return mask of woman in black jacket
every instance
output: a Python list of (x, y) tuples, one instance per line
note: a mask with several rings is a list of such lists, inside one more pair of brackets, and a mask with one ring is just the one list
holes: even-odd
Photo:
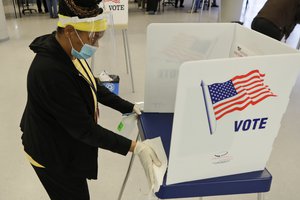
[(91, 57), (97, 48), (99, 39), (103, 36), (107, 21), (101, 15), (102, 9), (98, 7), (96, 0), (60, 0), (59, 7), (60, 18), (58, 24), (57, 32), (38, 37), (31, 43), (30, 47), (36, 54), (28, 72), (27, 83), (28, 96), (25, 110), (20, 125), (23, 134), (22, 141), (26, 155), (51, 199), (60, 200), (89, 200), (89, 194), (86, 179), (97, 179), (97, 160), (99, 147), (117, 153), (125, 155), (130, 151), (138, 155), (142, 163), (149, 181), (153, 185), (152, 163), (160, 166), (160, 162), (151, 148), (142, 142), (135, 142), (104, 128), (97, 123), (99, 115), (98, 102), (124, 113), (135, 112), (140, 115), (140, 110), (133, 104), (112, 93), (103, 86), (97, 83), (85, 59)]

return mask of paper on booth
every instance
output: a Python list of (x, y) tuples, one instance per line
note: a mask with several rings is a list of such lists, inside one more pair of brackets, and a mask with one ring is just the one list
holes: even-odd
[(160, 137), (156, 137), (158, 138), (149, 139), (144, 141), (146, 144), (150, 146), (154, 150), (162, 164), (159, 168), (155, 165), (153, 165), (154, 172), (155, 178), (155, 182), (153, 190), (153, 192), (158, 192), (161, 185), (162, 185), (164, 176), (166, 172), (167, 166), (167, 157), (163, 147), (162, 142)]

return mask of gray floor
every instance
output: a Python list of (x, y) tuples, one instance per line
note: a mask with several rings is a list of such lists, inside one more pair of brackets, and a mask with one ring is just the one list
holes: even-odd
[[(46, 15), (38, 14), (29, 15), (19, 19), (14, 18), (12, 7), (5, 2), (5, 9), (10, 40), (0, 43), (1, 64), (0, 69), (1, 78), (0, 83), (1, 94), (0, 118), (1, 123), (0, 130), (0, 200), (29, 200), (38, 199), (43, 200), (48, 199), (47, 195), (24, 156), (20, 138), (19, 122), (26, 102), (26, 74), (34, 55), (28, 48), (29, 43), (37, 36), (48, 33), (55, 29), (57, 20), (51, 19)], [(193, 14), (187, 13), (192, 1), (186, 0), (184, 9), (176, 9), (172, 7), (167, 7), (164, 13), (159, 13), (155, 15), (145, 15), (135, 4), (130, 3), (128, 34), (131, 53), (136, 93), (131, 93), (130, 77), (126, 72), (121, 32), (116, 30), (117, 53), (114, 59), (117, 64), (111, 71), (121, 76), (120, 96), (132, 101), (143, 101), (144, 93), (144, 83), (146, 35), (146, 28), (148, 24), (158, 22), (213, 22), (217, 20), (218, 8), (213, 8), (211, 15), (204, 13), (200, 19), (200, 14)], [(300, 196), (298, 189), (300, 182), (300, 155), (300, 139), (298, 119), (300, 115), (300, 109), (298, 101), (300, 97), (300, 78), (297, 82), (292, 92), (289, 106), (283, 118), (280, 131), (274, 144), (272, 153), (267, 166), (273, 176), (271, 191), (264, 196), (266, 200), (297, 200)], [(99, 167), (99, 180), (89, 182), (92, 200), (100, 199), (109, 200), (116, 199), (129, 161), (129, 156), (125, 157), (105, 151), (100, 150)], [(147, 192), (146, 180), (139, 162), (136, 160), (133, 167), (134, 171), (130, 178), (124, 194), (124, 200), (147, 199)], [(115, 130), (121, 118), (120, 114), (101, 106), (101, 124), (106, 127)], [(256, 195), (250, 194), (248, 195), (238, 195), (214, 197), (207, 197), (207, 199), (255, 199)], [(298, 27), (287, 43), (294, 48), (298, 42), (299, 34)], [(256, 1), (250, 1), (252, 11), (257, 8)], [(246, 16), (249, 24), (251, 13)], [(133, 133), (127, 137), (134, 138), (136, 133)]]

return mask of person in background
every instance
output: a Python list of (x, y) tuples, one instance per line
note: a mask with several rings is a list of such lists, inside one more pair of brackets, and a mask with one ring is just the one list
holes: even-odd
[(58, 14), (57, 10), (58, 4), (58, 0), (45, 0), (47, 1), (48, 11), (49, 9), (50, 18), (58, 18)]
[(147, 0), (137, 0), (138, 8), (140, 9), (144, 9), (145, 7), (145, 1)]
[(152, 15), (154, 15), (156, 13), (159, 1), (160, 0), (147, 0), (146, 13)]
[[(201, 6), (202, 0), (195, 0), (195, 6), (193, 12), (197, 12), (197, 10), (201, 8)], [(216, 0), (213, 0), (212, 5), (211, 3), (211, 7), (220, 7), (216, 4)]]
[(90, 200), (87, 179), (98, 179), (98, 148), (106, 149), (125, 156), (128, 152), (134, 152), (139, 158), (143, 166), (149, 183), (153, 186), (154, 180), (153, 165), (161, 166), (160, 162), (152, 148), (143, 142), (133, 141), (111, 131), (98, 124), (99, 115), (102, 118), (106, 117), (99, 114), (98, 102), (122, 113), (131, 113), (141, 114), (139, 107), (125, 100), (111, 92), (105, 87), (96, 81), (86, 59), (91, 58), (99, 46), (98, 42), (104, 34), (107, 26), (103, 11), (98, 5), (101, 0), (59, 0), (59, 18), (57, 31), (36, 38), (30, 45), (31, 50), (36, 53), (28, 72), (27, 79), (27, 101), (20, 125), (25, 155), (33, 168), (51, 200)]
[(42, 3), (43, 5), (45, 14), (46, 13), (48, 13), (48, 9), (47, 5), (46, 0), (37, 0), (36, 3), (37, 3), (38, 11), (39, 13), (43, 13), (42, 8)]
[(284, 36), (286, 40), (296, 25), (296, 24), (300, 22), (300, 0), (268, 0), (264, 5), (257, 15), (253, 20), (251, 26), (252, 29), (273, 38), (280, 41)]
[(211, 3), (211, 7), (219, 7), (216, 2), (216, 0), (213, 0), (212, 5)]
[[(183, 4), (184, 0), (180, 0), (180, 4), (179, 7), (183, 8), (185, 6)], [(179, 0), (175, 0), (175, 8), (178, 8), (178, 2)]]

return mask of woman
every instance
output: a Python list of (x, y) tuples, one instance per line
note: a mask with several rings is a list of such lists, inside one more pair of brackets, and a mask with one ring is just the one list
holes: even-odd
[(97, 179), (97, 160), (99, 147), (125, 156), (130, 151), (138, 155), (145, 170), (149, 183), (153, 184), (153, 173), (152, 164), (161, 165), (153, 150), (144, 143), (132, 141), (100, 126), (97, 122), (99, 117), (98, 102), (124, 113), (134, 112), (141, 115), (138, 107), (114, 94), (103, 86), (97, 83), (85, 59), (90, 58), (97, 49), (99, 40), (103, 35), (106, 28), (106, 21), (102, 14), (102, 9), (98, 7), (99, 1), (92, 0), (60, 0), (59, 5), (59, 19), (57, 32), (38, 37), (31, 43), (30, 47), (36, 54), (28, 72), (27, 83), (28, 97), (26, 107), (21, 121), (22, 141), (26, 155), (51, 199), (56, 200), (89, 200), (89, 193), (86, 179)]

